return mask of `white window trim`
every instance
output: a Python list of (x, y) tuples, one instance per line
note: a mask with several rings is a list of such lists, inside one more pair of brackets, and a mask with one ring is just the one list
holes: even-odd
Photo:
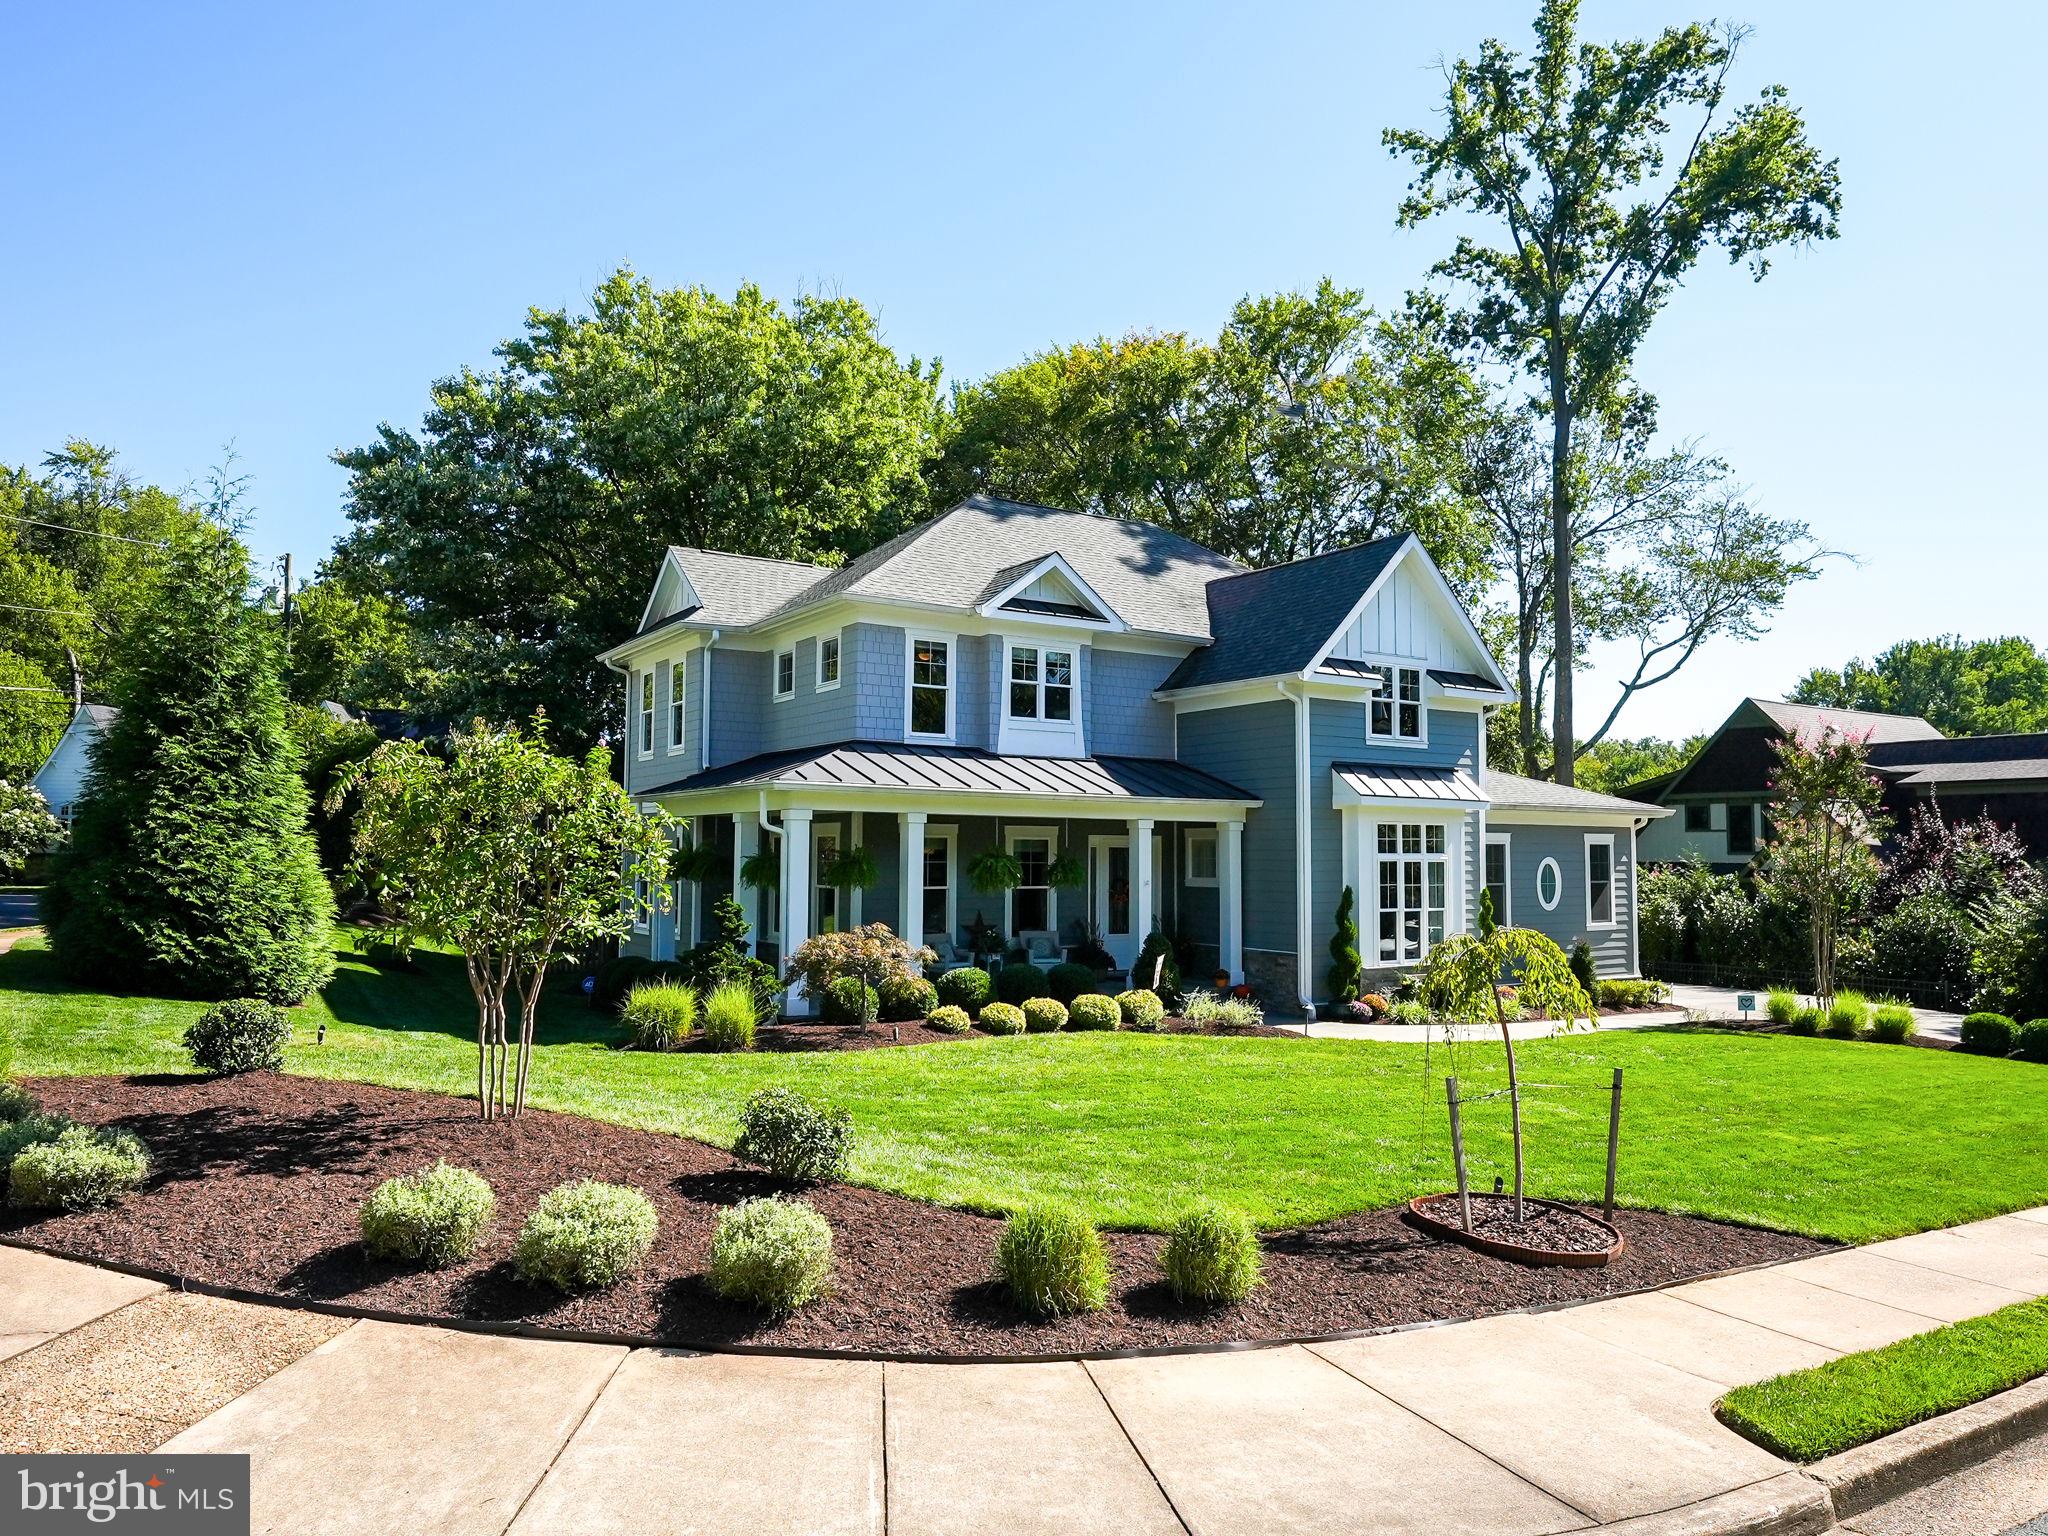
[[(1615, 850), (1615, 836), (1611, 833), (1586, 834), (1584, 838), (1585, 854), (1584, 878), (1587, 926), (1589, 930), (1612, 930), (1619, 926), (1619, 876)], [(1595, 918), (1593, 904), (1592, 851), (1595, 846), (1605, 844), (1608, 857), (1608, 916), (1603, 920)]]
[(1485, 850), (1497, 844), (1504, 849), (1503, 874), (1504, 910), (1495, 912), (1495, 922), (1502, 927), (1513, 927), (1512, 912), (1513, 899), (1512, 878), (1513, 858), (1511, 833), (1489, 832), (1485, 835), (1480, 870), (1482, 891), (1490, 888), (1486, 875)]
[[(1535, 893), (1537, 904), (1546, 912), (1554, 912), (1561, 903), (1563, 888), (1561, 865), (1554, 856), (1546, 856), (1539, 864), (1536, 874)], [(1553, 895), (1547, 902), (1544, 898), (1544, 880), (1547, 871), (1553, 881)]]
[[(1004, 719), (1029, 727), (1051, 732), (1072, 731), (1078, 726), (1080, 647), (1062, 643), (1049, 643), (1035, 639), (1020, 640), (1006, 635), (1004, 643), (1004, 661), (1002, 675)], [(1011, 706), (1015, 652), (1020, 646), (1034, 650), (1038, 656), (1038, 674), (1035, 685), (1037, 713), (1028, 716), (1015, 714)], [(1050, 653), (1064, 654), (1068, 662), (1069, 715), (1065, 720), (1053, 720), (1046, 714), (1047, 664)]]
[[(837, 689), (844, 677), (845, 663), (844, 629), (818, 635), (814, 642), (814, 691), (821, 692)], [(823, 663), (827, 640), (833, 643), (838, 663), (838, 674), (828, 681), (825, 677)]]
[[(943, 936), (951, 944), (958, 929), (959, 874), (958, 869), (958, 835), (956, 826), (934, 826), (928, 823), (924, 829), (922, 842), (942, 841), (945, 845), (946, 873), (945, 900), (945, 927)], [(919, 850), (918, 869), (920, 885), (918, 911), (922, 920), (924, 894), (931, 888), (924, 880), (923, 848)], [(921, 941), (928, 942), (934, 931), (927, 929), (920, 937)]]
[[(958, 636), (930, 631), (911, 630), (906, 632), (904, 715), (905, 740), (950, 743), (955, 739), (960, 656)], [(945, 728), (942, 734), (918, 732), (912, 727), (915, 680), (915, 649), (920, 640), (945, 645), (947, 660), (945, 695)]]
[(632, 927), (634, 932), (644, 934), (650, 932), (651, 902), (651, 888), (645, 876), (635, 876), (633, 880), (633, 916)]
[(1217, 875), (1202, 877), (1195, 875), (1194, 845), (1201, 840), (1210, 843), (1212, 868), (1221, 869), (1218, 862), (1219, 846), (1218, 832), (1213, 828), (1186, 828), (1183, 841), (1184, 883), (1189, 888), (1217, 888), (1220, 882)]
[[(1445, 875), (1444, 925), (1446, 939), (1460, 930), (1459, 916), (1463, 911), (1464, 868), (1469, 855), (1464, 815), (1404, 812), (1366, 816), (1360, 834), (1360, 866), (1355, 914), (1362, 919), (1369, 911), (1371, 918), (1369, 933), (1361, 922), (1361, 947), (1368, 970), (1419, 965), (1428, 958), (1432, 945), (1427, 932), (1427, 871), (1425, 866), (1422, 931), (1418, 955), (1387, 960), (1379, 954), (1379, 864), (1419, 858), (1425, 862), (1442, 861)], [(1378, 829), (1382, 824), (1397, 827), (1406, 825), (1441, 826), (1445, 832), (1445, 846), (1442, 854), (1381, 854), (1378, 848)]]
[[(1048, 861), (1058, 856), (1060, 848), (1059, 828), (1052, 826), (1011, 826), (1004, 829), (1004, 848), (1014, 856), (1019, 840), (1042, 840), (1048, 844)], [(1006, 944), (1015, 942), (1021, 937), (1016, 930), (1014, 915), (1014, 897), (1016, 886), (1005, 891), (1003, 935)], [(1057, 886), (1043, 886), (1047, 893), (1047, 916), (1050, 926), (1044, 929), (1028, 930), (1032, 934), (1047, 934), (1058, 937)]]
[[(836, 820), (815, 820), (811, 822), (811, 855), (810, 930), (813, 935), (823, 933), (822, 897), (825, 890), (830, 889), (838, 893), (838, 887), (828, 885), (824, 879), (820, 842), (829, 839), (842, 851), (849, 845), (849, 825)], [(836, 915), (837, 931), (845, 931), (848, 925), (844, 903)]]
[(687, 661), (685, 657), (678, 657), (670, 662), (668, 697), (668, 751), (680, 751), (684, 748), (687, 729), (684, 689)]
[[(1427, 747), (1429, 743), (1429, 683), (1425, 659), (1382, 656), (1357, 658), (1366, 666), (1386, 666), (1392, 671), (1390, 700), (1396, 732), (1389, 734), (1376, 733), (1372, 727), (1372, 706), (1379, 696), (1376, 692), (1367, 694), (1365, 712), (1365, 740), (1374, 745), (1413, 749)], [(1418, 721), (1420, 734), (1413, 737), (1398, 735), (1399, 711), (1399, 673), (1405, 670), (1415, 672), (1418, 684)]]
[(651, 759), (654, 754), (655, 672), (651, 669), (640, 671), (638, 697), (636, 701), (635, 750), (638, 759)]
[[(795, 650), (793, 646), (775, 648), (771, 654), (771, 694), (774, 702), (786, 702), (794, 698), (796, 670), (794, 660)], [(788, 656), (790, 663), (790, 688), (784, 692), (780, 687), (782, 659)]]

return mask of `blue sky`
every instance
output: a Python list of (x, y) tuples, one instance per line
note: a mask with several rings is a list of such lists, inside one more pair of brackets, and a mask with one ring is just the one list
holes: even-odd
[[(1046, 345), (1142, 327), (1212, 333), (1237, 297), (1336, 278), (1389, 306), (1419, 282), (1450, 234), (1392, 227), (1404, 172), (1378, 145), (1383, 126), (1426, 122), (1440, 91), (1435, 62), (1492, 35), (1525, 40), (1532, 4), (1376, 5), (603, 7), (13, 5), (0, 18), (0, 189), (10, 228), (0, 254), (0, 461), (31, 462), (72, 434), (115, 444), (133, 474), (175, 486), (194, 480), (233, 439), (258, 509), (251, 542), (311, 567), (345, 525), (332, 449), (367, 441), (380, 420), (416, 424), (430, 379), (488, 357), (532, 305), (573, 305), (620, 261), (662, 283), (839, 289), (878, 310), (892, 344), (973, 378)], [(2040, 632), (2045, 503), (2032, 452), (2047, 403), (2040, 280), (2048, 177), (2037, 119), (2048, 13), (2037, 7), (1754, 4), (1740, 88), (1785, 83), (1845, 181), (1842, 239), (1781, 260), (1761, 287), (1718, 263), (1697, 273), (1655, 331), (1639, 367), (1673, 435), (1700, 438), (1731, 461), (1758, 501), (1862, 558), (1800, 592), (1764, 642), (1718, 647), (1623, 716), (1626, 732), (1677, 734), (1715, 724), (1741, 693), (1782, 691), (1803, 671), (1914, 634)], [(1706, 10), (1590, 0), (1589, 35), (1639, 35)], [(1582, 712), (1610, 697), (1606, 663), (1582, 688)]]

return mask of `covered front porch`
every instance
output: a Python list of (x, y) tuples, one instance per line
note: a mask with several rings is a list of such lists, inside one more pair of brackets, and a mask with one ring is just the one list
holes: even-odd
[[(704, 938), (711, 904), (731, 894), (743, 908), (755, 953), (774, 963), (814, 933), (880, 922), (935, 949), (943, 967), (1020, 949), (1041, 967), (1087, 956), (1127, 973), (1153, 926), (1192, 945), (1205, 963), (1243, 978), (1243, 835), (1245, 815), (1259, 803), (1204, 774), (1153, 760), (1015, 758), (963, 750), (843, 747), (731, 765), (643, 798), (690, 822), (692, 839), (707, 850), (704, 878), (679, 882), (672, 913), (653, 922), (647, 952), (666, 959)], [(1015, 884), (985, 890), (976, 865), (995, 852), (1014, 859)], [(850, 849), (866, 853), (871, 884), (835, 879), (835, 866)], [(791, 1012), (809, 1012), (809, 1000), (792, 994)]]

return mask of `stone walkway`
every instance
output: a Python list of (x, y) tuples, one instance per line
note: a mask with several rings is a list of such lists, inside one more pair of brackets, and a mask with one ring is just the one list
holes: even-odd
[[(287, 1363), (216, 1409), (194, 1400), (163, 1450), (252, 1454), (255, 1531), (353, 1533), (825, 1533), (954, 1536), (1157, 1536), (1315, 1532), (1536, 1533), (1573, 1531), (1691, 1506), (1722, 1493), (1814, 1487), (1713, 1419), (1711, 1404), (1727, 1387), (1869, 1347), (2048, 1291), (2048, 1207), (1760, 1270), (1542, 1314), (1517, 1314), (1330, 1344), (1075, 1363), (954, 1367), (733, 1356), (512, 1339), (241, 1306), (229, 1368), (206, 1367), (214, 1381)], [(158, 1367), (192, 1378), (197, 1360), (153, 1365), (134, 1339), (162, 1331), (152, 1306), (195, 1302), (88, 1268), (0, 1247), (0, 1332), (18, 1352), (0, 1364), (0, 1403), (20, 1400), (22, 1382), (93, 1379), (96, 1349), (130, 1349), (127, 1392)], [(136, 1417), (161, 1425), (169, 1393)]]

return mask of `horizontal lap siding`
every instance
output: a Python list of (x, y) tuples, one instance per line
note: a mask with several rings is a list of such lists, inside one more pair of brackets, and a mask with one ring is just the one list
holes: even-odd
[(1248, 813), (1243, 836), (1243, 942), (1248, 948), (1292, 952), (1296, 945), (1294, 832), (1295, 796), (1293, 704), (1277, 698), (1272, 702), (1186, 713), (1177, 722), (1179, 760), (1211, 773), (1261, 799), (1264, 804)]
[[(1515, 824), (1507, 813), (1495, 812), (1488, 821), (1488, 832), (1510, 835), (1510, 915), (1514, 924), (1544, 933), (1568, 951), (1583, 937), (1592, 946), (1597, 973), (1603, 976), (1634, 975), (1637, 968), (1631, 921), (1636, 890), (1628, 827), (1603, 828)], [(1616, 927), (1592, 931), (1586, 924), (1586, 835), (1594, 832), (1613, 835)], [(1537, 897), (1537, 872), (1546, 857), (1556, 858), (1562, 877), (1562, 893), (1555, 911), (1544, 911)]]

